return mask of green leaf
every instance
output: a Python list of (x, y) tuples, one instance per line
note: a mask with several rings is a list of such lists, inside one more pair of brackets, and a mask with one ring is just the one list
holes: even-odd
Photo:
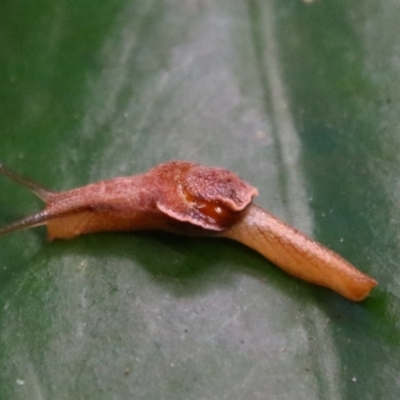
[[(229, 168), (260, 189), (259, 204), (335, 250), (380, 282), (368, 300), (356, 305), (329, 291), (292, 278), (249, 249), (227, 240), (189, 238), (159, 233), (103, 234), (80, 237), (73, 241), (46, 243), (43, 228), (21, 232), (0, 238), (0, 397), (6, 399), (239, 399), (397, 399), (399, 394), (400, 338), (398, 259), (400, 254), (398, 184), (399, 146), (399, 9), (394, 2), (299, 1), (173, 0), (23, 1), (0, 3), (2, 62), (0, 66), (1, 162), (57, 191), (113, 176), (136, 174), (169, 159), (184, 159)], [(40, 203), (24, 190), (1, 177), (0, 222), (4, 224), (41, 208)]]

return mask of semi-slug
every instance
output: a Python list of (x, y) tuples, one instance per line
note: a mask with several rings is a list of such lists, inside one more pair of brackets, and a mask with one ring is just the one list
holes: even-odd
[(172, 161), (154, 167), (145, 173), (129, 177), (119, 177), (90, 184), (83, 187), (61, 192), (50, 191), (31, 181), (22, 177), (0, 164), (0, 172), (26, 187), (46, 203), (44, 210), (8, 225), (0, 230), (0, 236), (12, 232), (41, 225), (47, 225), (47, 239), (71, 239), (82, 234), (106, 231), (161, 230), (187, 235), (197, 235), (229, 238), (240, 242), (254, 249), (288, 273), (306, 281), (329, 288), (350, 300), (359, 301), (365, 299), (377, 283), (373, 278), (361, 272), (337, 254), (306, 236), (251, 202), (258, 193), (256, 189), (228, 170), (181, 161)]

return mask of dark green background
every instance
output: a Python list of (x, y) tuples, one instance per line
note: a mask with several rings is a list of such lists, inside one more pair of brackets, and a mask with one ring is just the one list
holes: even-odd
[[(293, 279), (250, 250), (233, 242), (144, 233), (91, 235), (68, 242), (45, 243), (43, 228), (0, 238), (0, 399), (194, 399), (398, 399), (400, 394), (399, 158), (400, 138), (400, 7), (397, 1), (318, 1), (308, 4), (299, 0), (146, 0), (48, 1), (0, 1), (0, 161), (53, 189), (66, 189), (113, 176), (135, 174), (168, 159), (186, 159), (231, 169), (260, 189), (258, 203), (337, 251), (378, 280), (380, 285), (363, 304), (353, 304), (328, 291)], [(40, 209), (40, 202), (3, 177), (0, 182), (0, 219), (1, 225)]]

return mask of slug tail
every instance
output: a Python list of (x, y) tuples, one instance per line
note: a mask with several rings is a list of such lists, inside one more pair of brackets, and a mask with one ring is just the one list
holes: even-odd
[(53, 193), (40, 185), (28, 179), (23, 177), (11, 170), (6, 167), (0, 163), (0, 173), (1, 173), (13, 180), (22, 186), (26, 187), (31, 191), (39, 198), (44, 202), (47, 202)]
[(376, 280), (358, 270), (352, 265), (337, 254), (286, 224), (259, 207), (253, 204), (248, 209), (243, 219), (229, 229), (218, 235), (241, 242), (257, 251), (288, 273), (306, 281), (329, 288), (340, 294), (351, 301), (363, 301), (377, 284)]

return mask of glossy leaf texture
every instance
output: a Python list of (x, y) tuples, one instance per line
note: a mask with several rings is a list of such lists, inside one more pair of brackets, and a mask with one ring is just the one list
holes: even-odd
[[(136, 174), (166, 160), (182, 159), (229, 168), (260, 190), (257, 203), (331, 248), (380, 281), (370, 298), (361, 304), (352, 303), (329, 291), (293, 279), (251, 250), (227, 240), (189, 238), (158, 233), (104, 234), (85, 236), (72, 241), (46, 243), (43, 228), (22, 232), (0, 238), (0, 397), (6, 399), (187, 399), (398, 399), (400, 360), (400, 294), (399, 111), (400, 51), (398, 47), (400, 7), (394, 0), (379, 3), (371, 1), (186, 0), (6, 1), (0, 3), (0, 40), (2, 51), (0, 69), (0, 161), (56, 191), (115, 176)], [(24, 190), (0, 176), (0, 219), (1, 225), (40, 209), (41, 203)]]

